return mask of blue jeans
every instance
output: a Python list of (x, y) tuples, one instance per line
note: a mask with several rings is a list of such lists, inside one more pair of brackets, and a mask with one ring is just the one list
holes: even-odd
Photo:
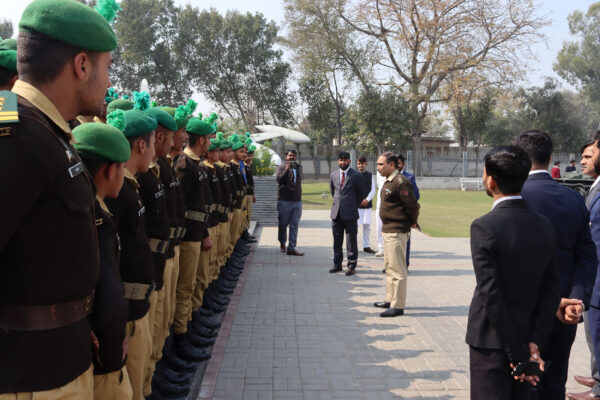
[(281, 244), (285, 245), (287, 238), (287, 230), (289, 225), (289, 243), (287, 247), (287, 251), (295, 251), (296, 249), (298, 227), (302, 212), (302, 201), (296, 201), (278, 200), (277, 203), (278, 219), (279, 223), (278, 228), (278, 239)]

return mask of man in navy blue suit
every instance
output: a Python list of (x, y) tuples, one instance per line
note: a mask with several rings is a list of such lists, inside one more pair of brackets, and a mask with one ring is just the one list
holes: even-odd
[(559, 274), (561, 286), (561, 302), (548, 340), (541, 350), (542, 357), (546, 360), (551, 360), (552, 364), (545, 373), (538, 390), (540, 399), (564, 399), (570, 351), (576, 335), (577, 325), (580, 321), (584, 308), (589, 306), (597, 267), (596, 250), (590, 234), (589, 215), (583, 197), (574, 191), (562, 186), (553, 180), (548, 172), (552, 151), (552, 140), (546, 133), (535, 130), (520, 133), (514, 144), (526, 150), (532, 161), (531, 170), (522, 190), (522, 196), (531, 208), (549, 219), (557, 233), (557, 251)]

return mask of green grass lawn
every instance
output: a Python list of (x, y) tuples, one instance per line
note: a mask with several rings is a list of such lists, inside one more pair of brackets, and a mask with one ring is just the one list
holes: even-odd
[[(463, 192), (459, 190), (422, 190), (420, 202), (421, 207), (420, 212), (419, 223), (424, 233), (436, 237), (468, 237), (471, 222), (478, 217), (490, 211), (493, 201), (482, 191), (473, 191)], [(319, 209), (330, 209), (332, 200), (329, 191), (328, 181), (308, 181), (303, 183), (303, 193), (302, 197), (304, 209), (312, 210)], [(327, 199), (322, 199), (323, 190), (327, 195)]]

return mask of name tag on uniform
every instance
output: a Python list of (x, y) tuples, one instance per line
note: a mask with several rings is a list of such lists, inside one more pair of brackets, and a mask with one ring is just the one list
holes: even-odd
[(173, 181), (175, 182), (171, 182), (170, 185), (171, 189), (172, 187), (176, 187), (180, 184), (179, 183), (178, 181)]
[(145, 206), (143, 206), (138, 212), (138, 216), (141, 217), (145, 212)]
[(78, 162), (78, 163), (70, 167), (69, 170), (68, 170), (71, 177), (72, 179), (83, 171), (83, 166), (81, 162)]
[(155, 193), (155, 198), (157, 199), (163, 196), (164, 196), (165, 192), (164, 190), (161, 190)]

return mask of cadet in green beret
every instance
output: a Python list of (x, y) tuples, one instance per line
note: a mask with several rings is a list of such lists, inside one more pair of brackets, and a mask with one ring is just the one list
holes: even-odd
[[(189, 144), (175, 162), (175, 169), (183, 190), (186, 208), (185, 221), (186, 233), (182, 240), (176, 295), (176, 306), (173, 327), (173, 343), (172, 352), (181, 359), (198, 361), (208, 359), (210, 354), (195, 347), (189, 342), (197, 337), (189, 331), (188, 326), (192, 311), (192, 300), (196, 283), (198, 266), (202, 251), (207, 251), (213, 246), (207, 225), (209, 216), (207, 206), (210, 202), (211, 193), (208, 178), (206, 172), (201, 166), (201, 155), (205, 153), (209, 145), (208, 134), (212, 133), (213, 127), (205, 123), (200, 118), (194, 117), (187, 122), (186, 131), (189, 136)], [(206, 331), (205, 336), (216, 336), (216, 332)]]
[(245, 232), (246, 238), (249, 243), (253, 243), (257, 242), (256, 238), (248, 233), (247, 229), (248, 230), (250, 226), (251, 217), (252, 215), (253, 205), (256, 201), (254, 190), (254, 185), (253, 172), (252, 161), (254, 154), (255, 149), (256, 151), (256, 146), (252, 144), (252, 139), (249, 138), (249, 133), (247, 133), (248, 140), (246, 140), (247, 154), (245, 161), (244, 161), (248, 185), (247, 186), (246, 214), (245, 225)]
[(121, 239), (120, 271), (124, 290), (124, 298), (128, 300), (129, 310), (126, 331), (129, 346), (126, 365), (132, 387), (134, 400), (143, 400), (143, 385), (152, 348), (152, 340), (149, 322), (150, 297), (155, 287), (155, 272), (152, 251), (145, 227), (146, 209), (139, 193), (140, 186), (134, 175), (147, 171), (155, 153), (154, 145), (157, 122), (155, 118), (145, 112), (138, 110), (117, 110), (107, 116), (107, 123), (121, 130), (130, 142), (131, 156), (126, 164), (125, 181), (117, 198), (106, 200), (106, 204), (111, 211)]
[(129, 143), (121, 131), (109, 125), (97, 123), (88, 123), (77, 126), (72, 132), (76, 140), (74, 146), (81, 156), (83, 162), (93, 178), (97, 190), (95, 206), (95, 212), (100, 254), (100, 271), (96, 285), (93, 309), (91, 316), (92, 329), (96, 338), (94, 364), (94, 399), (132, 399), (132, 390), (125, 364), (124, 342), (128, 311), (128, 303), (123, 297), (123, 290), (119, 269), (120, 246), (117, 228), (112, 219), (112, 215), (105, 204), (104, 198), (116, 198), (123, 184), (125, 165), (131, 154)]
[(245, 174), (242, 170), (243, 159), (245, 159), (246, 151), (244, 145), (244, 141), (236, 134), (229, 135), (229, 141), (231, 142), (233, 153), (233, 157), (229, 164), (236, 182), (236, 202), (235, 200), (231, 226), (230, 235), (229, 250), (232, 252), (242, 233), (243, 219), (243, 210), (246, 192), (245, 189), (246, 185), (245, 180)]
[(18, 77), (17, 70), (17, 56), (16, 45), (13, 46), (13, 41), (17, 42), (13, 39), (7, 39), (0, 41), (0, 91), (6, 90), (9, 91), (11, 90)]
[(19, 397), (37, 397), (71, 399), (89, 399), (93, 397), (93, 378), (90, 318), (94, 291), (100, 267), (96, 226), (93, 210), (95, 198), (92, 178), (84, 167), (77, 152), (71, 145), (72, 133), (67, 122), (79, 115), (96, 115), (101, 109), (109, 82), (109, 67), (112, 61), (111, 53), (117, 46), (116, 37), (109, 24), (98, 12), (74, 0), (33, 0), (24, 10), (19, 25), (17, 67), (21, 74), (10, 92), (3, 92), (0, 125), (0, 158), (3, 162), (0, 178), (0, 194), (19, 193), (0, 197), (0, 218), (3, 227), (0, 236), (0, 310), (0, 395), (19, 393)]

